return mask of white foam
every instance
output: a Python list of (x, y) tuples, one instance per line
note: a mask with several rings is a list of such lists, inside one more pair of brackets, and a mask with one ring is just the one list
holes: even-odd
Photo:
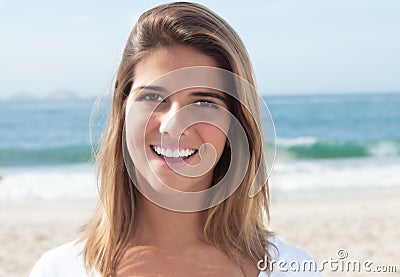
[(30, 200), (66, 200), (95, 199), (97, 196), (97, 188), (95, 184), (94, 174), (90, 166), (84, 165), (79, 166), (74, 166), (31, 168), (20, 168), (8, 170), (0, 170), (4, 174), (0, 182), (0, 202)]
[(379, 143), (375, 146), (369, 149), (369, 153), (374, 156), (380, 157), (384, 157), (397, 156), (399, 155), (400, 150), (396, 144), (395, 142), (388, 141), (384, 141)]
[[(400, 158), (396, 157), (376, 158), (377, 157), (354, 159), (322, 160), (296, 161), (292, 160), (281, 161), (278, 156), (270, 180), (271, 189), (273, 193), (293, 195), (308, 193), (316, 193), (343, 190), (358, 190), (400, 187)], [(10, 201), (43, 200), (66, 200), (97, 199), (98, 195), (92, 168), (87, 166), (71, 166), (36, 168), (0, 169), (2, 177), (0, 181), (0, 203)]]
[(387, 158), (383, 159), (374, 158), (352, 159), (346, 159), (323, 161), (299, 161), (281, 162), (277, 161), (275, 169), (270, 179), (271, 189), (278, 193), (298, 194), (312, 192), (325, 192), (341, 190), (357, 190), (387, 188), (400, 188), (400, 159), (396, 157), (391, 159)]
[(295, 138), (277, 138), (276, 140), (278, 145), (286, 146), (287, 147), (299, 145), (311, 145), (317, 142), (318, 139), (315, 137), (297, 137)]

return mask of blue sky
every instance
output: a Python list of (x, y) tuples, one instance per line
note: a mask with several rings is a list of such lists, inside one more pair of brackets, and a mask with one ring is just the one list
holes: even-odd
[[(209, 7), (226, 19), (242, 38), (252, 59), (259, 90), (264, 94), (345, 93), (364, 92), (400, 92), (400, 0), (351, 0), (319, 1), (303, 0), (229, 1), (215, 0), (211, 1), (196, 1)], [(0, 0), (0, 98), (29, 94), (45, 96), (57, 91), (68, 90), (82, 96), (95, 96), (101, 94), (111, 82), (119, 62), (124, 45), (133, 24), (141, 13), (151, 7), (166, 1), (148, 1), (40, 0), (36, 1)]]

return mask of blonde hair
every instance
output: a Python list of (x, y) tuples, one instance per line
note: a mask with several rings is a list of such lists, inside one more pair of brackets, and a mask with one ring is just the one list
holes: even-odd
[[(198, 4), (182, 2), (159, 5), (149, 10), (141, 15), (130, 34), (124, 50), (121, 62), (117, 72), (111, 109), (105, 130), (100, 143), (96, 159), (100, 198), (95, 215), (82, 229), (81, 240), (84, 244), (83, 254), (85, 265), (88, 271), (95, 270), (105, 276), (113, 275), (117, 264), (136, 229), (138, 208), (138, 191), (132, 182), (124, 163), (122, 141), (126, 100), (131, 88), (134, 75), (134, 68), (138, 61), (160, 47), (177, 44), (190, 46), (216, 59), (220, 67), (236, 74), (255, 87), (252, 67), (245, 47), (236, 33), (224, 20), (210, 10)], [(254, 197), (250, 198), (248, 193), (253, 182), (266, 182), (266, 168), (262, 146), (262, 136), (260, 126), (260, 112), (258, 108), (258, 96), (254, 90), (237, 95), (239, 101), (232, 101), (230, 109), (244, 128), (249, 144), (250, 159), (246, 173), (242, 183), (231, 196), (221, 203), (207, 210), (206, 221), (203, 232), (206, 240), (225, 252), (230, 258), (239, 264), (239, 259), (248, 258), (256, 264), (258, 260), (264, 258), (270, 244), (267, 238), (272, 234), (265, 226), (265, 214), (269, 218), (269, 200), (268, 183), (263, 184), (261, 191)], [(225, 149), (220, 161), (215, 168), (214, 179), (219, 179), (229, 163), (228, 153), (229, 149)], [(243, 105), (253, 108), (248, 110)]]

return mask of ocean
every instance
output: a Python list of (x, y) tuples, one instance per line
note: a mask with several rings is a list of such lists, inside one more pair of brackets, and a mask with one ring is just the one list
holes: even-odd
[[(400, 94), (342, 94), (338, 95), (276, 96), (264, 97), (272, 116), (276, 130), (276, 142), (277, 152), (275, 164), (271, 179), (272, 192), (284, 194), (320, 193), (344, 190), (380, 189), (400, 187)], [(91, 140), (89, 122), (92, 109), (95, 99), (51, 100), (33, 100), (13, 99), (0, 101), (0, 201), (91, 198), (96, 197), (96, 188), (94, 180), (91, 159)], [(94, 119), (92, 143), (95, 147), (99, 138), (107, 110), (106, 103)]]

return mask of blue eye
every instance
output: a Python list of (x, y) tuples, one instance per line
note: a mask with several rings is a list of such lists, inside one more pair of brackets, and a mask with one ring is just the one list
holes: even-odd
[(194, 104), (201, 107), (217, 108), (219, 107), (219, 106), (213, 102), (211, 101), (204, 100), (200, 100), (194, 103)]

